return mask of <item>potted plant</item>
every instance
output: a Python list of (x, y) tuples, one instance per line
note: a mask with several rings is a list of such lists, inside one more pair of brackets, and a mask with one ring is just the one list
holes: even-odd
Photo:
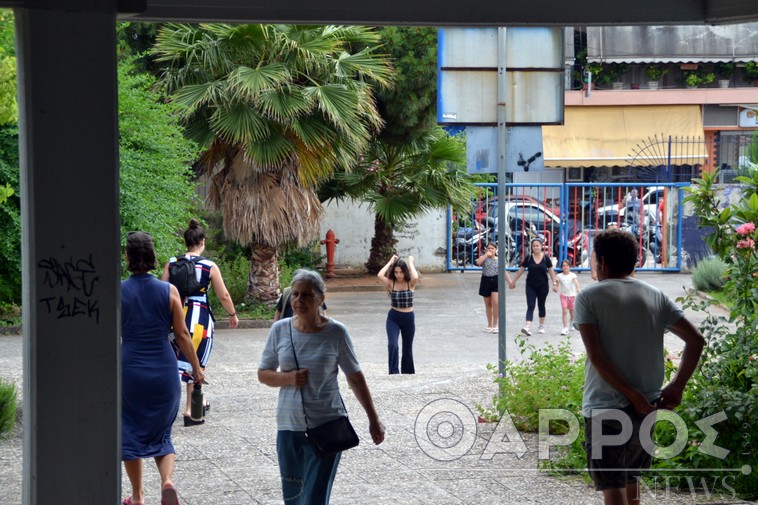
[(592, 82), (596, 85), (605, 88), (612, 87), (615, 89), (621, 89), (621, 84), (620, 80), (622, 75), (626, 69), (628, 65), (616, 63), (606, 64), (598, 62), (591, 62), (585, 68), (592, 73)]
[(668, 68), (657, 66), (659, 65), (648, 65), (645, 70), (647, 76), (650, 80), (648, 82), (648, 89), (657, 89), (659, 86), (659, 81), (669, 72)]
[(687, 72), (684, 76), (684, 81), (685, 85), (689, 88), (694, 88), (698, 87), (701, 83), (701, 79), (696, 72)]
[(745, 77), (747, 81), (753, 81), (755, 86), (758, 86), (758, 62), (754, 61), (749, 61), (745, 63), (744, 70)]
[(715, 80), (715, 73), (706, 73), (705, 71), (699, 70), (700, 71), (687, 72), (684, 76), (684, 82), (688, 88), (695, 88), (703, 85), (707, 85), (711, 83)]
[(720, 62), (715, 65), (715, 72), (719, 78), (718, 83), (720, 88), (728, 88), (732, 77), (734, 72), (734, 62)]
[(622, 77), (626, 71), (629, 66), (625, 63), (611, 63), (609, 66), (610, 72), (612, 76), (612, 83), (613, 89), (623, 89), (623, 82)]

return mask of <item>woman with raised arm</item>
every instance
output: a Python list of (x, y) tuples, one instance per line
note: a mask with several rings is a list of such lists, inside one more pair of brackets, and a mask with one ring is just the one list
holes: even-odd
[[(386, 322), (386, 329), (388, 340), (388, 352), (389, 374), (414, 374), (415, 370), (412, 347), (415, 334), (415, 316), (413, 310), (413, 303), (414, 293), (419, 277), (415, 267), (413, 256), (408, 256), (407, 262), (394, 254), (377, 275), (388, 291), (391, 303)], [(399, 360), (399, 353), (398, 338), (402, 334), (402, 358)]]

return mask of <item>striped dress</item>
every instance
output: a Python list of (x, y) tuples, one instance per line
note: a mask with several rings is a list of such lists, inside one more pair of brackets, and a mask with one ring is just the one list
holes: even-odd
[[(205, 369), (212, 350), (214, 331), (214, 319), (209, 302), (208, 293), (211, 269), (215, 263), (205, 257), (196, 262), (195, 270), (196, 278), (204, 287), (196, 294), (183, 299), (185, 319), (185, 323), (189, 331), (193, 345), (202, 368)], [(174, 344), (177, 355), (179, 371), (183, 382), (192, 382), (192, 366), (178, 347)], [(173, 257), (169, 259), (170, 266), (176, 262), (177, 258)], [(192, 258), (187, 253), (186, 258)]]

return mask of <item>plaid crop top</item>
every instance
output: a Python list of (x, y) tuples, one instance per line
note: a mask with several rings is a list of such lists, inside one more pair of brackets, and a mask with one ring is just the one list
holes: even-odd
[[(394, 308), (413, 308), (413, 291), (409, 289), (401, 291), (394, 291), (394, 283), (393, 281), (393, 289), (390, 293), (391, 301), (391, 306)], [(410, 288), (409, 283), (407, 288)]]

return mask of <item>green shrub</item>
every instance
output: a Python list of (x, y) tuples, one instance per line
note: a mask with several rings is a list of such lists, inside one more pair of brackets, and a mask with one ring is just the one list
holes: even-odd
[(4, 303), (0, 302), (0, 326), (20, 326), (22, 323), (22, 316), (21, 307), (13, 303)]
[[(240, 318), (248, 319), (269, 320), (273, 318), (274, 309), (258, 303), (245, 301), (247, 291), (250, 267), (250, 248), (241, 246), (223, 236), (222, 216), (217, 212), (206, 211), (201, 213), (200, 218), (206, 222), (206, 250), (204, 255), (214, 260), (223, 275), (225, 285), (236, 305), (236, 309)], [(315, 269), (323, 260), (318, 242), (314, 242), (302, 248), (291, 247), (280, 252), (278, 261), (280, 270), (279, 283), (281, 289), (290, 285), (294, 271), (301, 267)], [(209, 295), (211, 306), (215, 314), (226, 315), (225, 311), (214, 294)]]
[[(234, 302), (238, 303), (244, 300), (246, 294), (250, 267), (250, 260), (242, 255), (234, 257), (225, 257), (214, 259), (214, 260), (222, 275), (226, 287)], [(211, 307), (215, 313), (222, 313), (223, 308), (214, 293), (209, 296), (211, 300)]]
[(725, 275), (728, 265), (721, 259), (717, 257), (710, 257), (699, 261), (692, 274), (692, 281), (695, 288), (701, 291), (718, 291), (722, 289), (726, 281)]
[(320, 246), (318, 241), (315, 241), (310, 244), (301, 248), (290, 248), (285, 250), (282, 254), (285, 263), (289, 266), (295, 269), (302, 268), (316, 269), (323, 262), (324, 257), (320, 252)]
[(10, 433), (15, 423), (17, 407), (16, 389), (15, 385), (0, 379), (0, 436)]
[[(561, 409), (569, 411), (579, 420), (583, 419), (581, 412), (584, 379), (585, 357), (575, 357), (571, 350), (570, 339), (561, 342), (557, 345), (548, 344), (539, 349), (518, 337), (516, 341), (523, 360), (515, 362), (507, 361), (504, 375), (500, 376), (497, 367), (491, 364), (487, 366), (495, 375), (494, 381), (498, 386), (498, 391), (493, 397), (493, 405), (489, 409), (477, 404), (477, 409), (483, 418), (493, 421), (499, 420), (507, 410), (516, 428), (528, 432), (537, 432), (539, 427), (539, 409)], [(546, 468), (558, 468), (582, 470), (586, 465), (586, 457), (581, 445), (583, 438), (583, 427), (580, 422), (580, 435), (572, 445), (555, 450), (551, 449), (551, 459), (542, 461), (541, 465)], [(559, 421), (551, 421), (549, 434), (556, 435), (568, 433), (568, 425)]]
[[(685, 308), (705, 313), (707, 317), (698, 325), (707, 341), (698, 371), (694, 374), (677, 411), (690, 429), (689, 443), (683, 452), (659, 464), (679, 470), (698, 468), (700, 478), (706, 482), (718, 481), (730, 471), (728, 485), (741, 498), (748, 500), (758, 498), (758, 474), (755, 470), (755, 453), (758, 436), (758, 348), (758, 251), (756, 247), (758, 236), (758, 165), (748, 161), (745, 174), (735, 178), (740, 184), (741, 199), (724, 207), (718, 190), (718, 172), (702, 174), (702, 178), (694, 180), (685, 203), (692, 203), (699, 227), (713, 230), (704, 240), (710, 249), (728, 265), (723, 291), (730, 295), (729, 318), (724, 317), (721, 310), (712, 314), (708, 308), (715, 302), (689, 297), (683, 300)], [(712, 455), (700, 449), (707, 438), (695, 423), (713, 415), (725, 417), (712, 427), (718, 435), (715, 444), (729, 452)]]

